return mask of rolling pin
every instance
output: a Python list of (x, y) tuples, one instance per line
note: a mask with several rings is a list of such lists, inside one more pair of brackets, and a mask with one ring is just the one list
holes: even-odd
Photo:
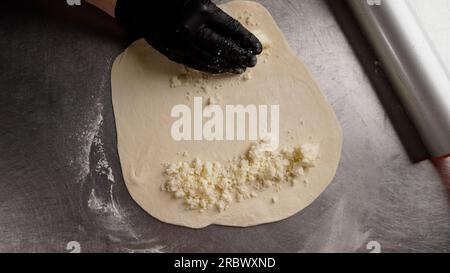
[(434, 160), (450, 156), (450, 75), (439, 57), (408, 0), (347, 0), (350, 7), (375, 50), (397, 94), (418, 131), (429, 153)]

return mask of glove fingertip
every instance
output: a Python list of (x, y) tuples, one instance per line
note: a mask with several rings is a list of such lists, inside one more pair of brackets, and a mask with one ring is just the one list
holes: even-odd
[(257, 57), (254, 55), (252, 55), (248, 60), (248, 64), (247, 62), (248, 67), (255, 67), (257, 63)]
[(256, 43), (254, 44), (254, 48), (253, 53), (255, 53), (257, 55), (261, 54), (263, 50), (263, 47), (260, 41), (257, 39)]

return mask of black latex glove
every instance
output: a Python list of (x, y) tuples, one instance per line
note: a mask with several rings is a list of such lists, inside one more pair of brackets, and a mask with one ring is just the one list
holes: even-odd
[(118, 0), (116, 6), (116, 18), (132, 30), (143, 36), (149, 44), (173, 61), (184, 64), (198, 70), (211, 73), (242, 73), (249, 67), (255, 66), (257, 61), (256, 55), (261, 53), (262, 46), (258, 39), (246, 29), (236, 20), (229, 16), (209, 0)]

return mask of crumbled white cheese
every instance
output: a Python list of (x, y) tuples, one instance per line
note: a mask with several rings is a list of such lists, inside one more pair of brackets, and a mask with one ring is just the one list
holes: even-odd
[(221, 101), (221, 97), (217, 94), (208, 98), (207, 105), (216, 105), (220, 103)]
[(170, 83), (170, 87), (172, 88), (176, 88), (181, 86), (182, 84), (182, 83), (178, 77), (179, 76), (175, 76), (171, 78)]
[(242, 81), (250, 81), (248, 80), (252, 79), (253, 75), (251, 71), (248, 71), (242, 75), (241, 78)]
[(209, 97), (206, 101), (206, 106), (209, 107), (207, 106), (217, 105), (221, 104), (222, 100), (223, 100), (221, 96), (218, 93), (214, 94), (215, 95)]
[(304, 144), (300, 146), (300, 152), (302, 155), (302, 166), (305, 167), (315, 167), (316, 161), (319, 155), (319, 145), (317, 144)]
[(274, 188), (277, 192), (283, 183), (289, 183), (293, 184), (296, 179), (305, 175), (304, 167), (314, 167), (317, 159), (319, 146), (315, 144), (306, 144), (290, 149), (284, 149), (279, 152), (275, 152), (267, 147), (271, 146), (266, 142), (262, 141), (252, 145), (246, 154), (234, 159), (223, 165), (216, 162), (203, 162), (199, 157), (190, 162), (177, 162), (165, 165), (165, 176), (166, 180), (160, 189), (173, 194), (174, 198), (183, 199), (186, 209), (203, 211), (208, 209), (215, 208), (220, 212), (226, 210), (233, 201), (238, 202), (258, 196), (257, 191), (261, 192), (269, 188)]
[(244, 11), (237, 19), (243, 24), (247, 27), (249, 28), (253, 28), (254, 27), (259, 26), (259, 23), (254, 20), (254, 14), (250, 12), (246, 11)]

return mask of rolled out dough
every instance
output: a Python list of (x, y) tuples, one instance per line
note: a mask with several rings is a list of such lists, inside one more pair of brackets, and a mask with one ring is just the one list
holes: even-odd
[[(138, 40), (115, 60), (112, 71), (112, 96), (117, 129), (119, 156), (126, 186), (134, 200), (147, 212), (163, 222), (195, 228), (200, 228), (213, 224), (236, 226), (249, 226), (282, 220), (295, 214), (313, 202), (325, 189), (334, 177), (339, 162), (342, 143), (341, 129), (334, 113), (301, 61), (296, 57), (268, 11), (261, 5), (253, 2), (235, 1), (220, 6), (227, 12), (236, 18), (243, 20), (242, 13), (251, 14), (252, 23), (250, 29), (261, 32), (271, 40), (270, 56), (251, 70), (251, 79), (242, 80), (242, 76), (223, 76), (205, 80), (205, 85), (210, 87), (196, 92), (197, 85), (182, 85), (176, 88), (171, 88), (171, 79), (183, 72), (183, 67), (168, 60), (153, 49), (143, 40)], [(203, 212), (185, 210), (181, 200), (174, 199), (170, 194), (161, 191), (160, 187), (164, 180), (162, 163), (189, 160), (198, 157), (205, 161), (224, 162), (234, 157), (244, 154), (251, 145), (251, 141), (174, 141), (171, 136), (171, 127), (174, 120), (170, 115), (172, 107), (178, 104), (191, 104), (186, 95), (205, 91), (210, 94), (204, 96), (221, 96), (221, 104), (246, 105), (280, 105), (280, 147), (311, 142), (320, 144), (320, 159), (315, 167), (308, 172), (308, 183), (299, 183), (294, 186), (287, 185), (278, 192), (270, 189), (261, 193), (255, 198), (238, 203), (234, 203), (225, 211), (208, 210)], [(188, 158), (180, 158), (180, 152), (187, 152)]]

